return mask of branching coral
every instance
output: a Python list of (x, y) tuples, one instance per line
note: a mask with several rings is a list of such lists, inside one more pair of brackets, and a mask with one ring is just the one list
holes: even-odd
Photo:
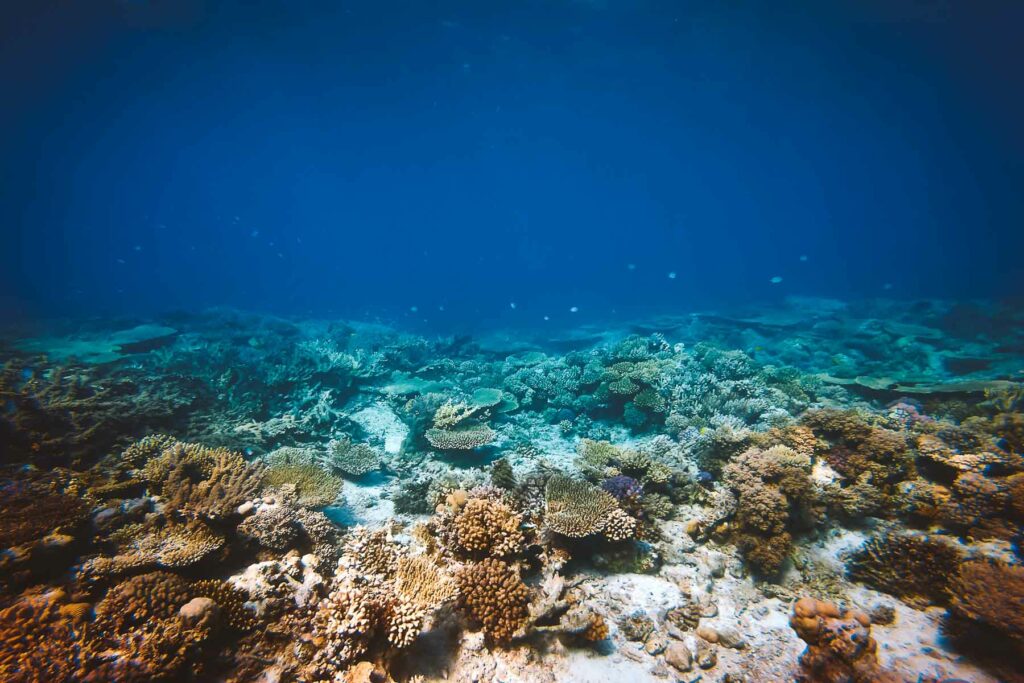
[(381, 657), (410, 645), (422, 629), (424, 611), (392, 590), (391, 584), (378, 581), (364, 581), (343, 577), (338, 579), (331, 593), (319, 605), (313, 620), (313, 632), (319, 645), (314, 657), (313, 670), (315, 676), (330, 679), (335, 673), (361, 658), (371, 656)]
[(486, 556), (490, 557), (507, 558), (514, 556), (524, 549), (524, 538), (521, 531), (522, 517), (506, 505), (498, 501), (482, 498), (471, 498), (450, 521), (450, 535), (455, 550), (476, 557)]
[(247, 593), (228, 582), (214, 579), (207, 579), (194, 582), (188, 586), (191, 597), (205, 597), (210, 599), (220, 608), (225, 624), (238, 631), (245, 632), (255, 629), (258, 623), (253, 611), (247, 608), (245, 604), (250, 598)]
[(453, 578), (448, 575), (446, 571), (424, 556), (403, 556), (398, 561), (395, 576), (395, 586), (399, 593), (407, 600), (425, 609), (432, 610), (452, 601), (458, 596), (458, 586)]
[(350, 476), (357, 477), (365, 475), (380, 468), (381, 462), (381, 455), (374, 449), (366, 444), (352, 442), (346, 435), (331, 442), (328, 447), (327, 463), (331, 466)]
[(436, 410), (433, 419), (433, 426), (438, 429), (447, 430), (454, 428), (472, 416), (482, 408), (479, 406), (473, 406), (463, 403), (455, 403), (448, 401)]
[(0, 499), (3, 503), (0, 507), (0, 550), (36, 540), (50, 533), (65, 530), (73, 530), (85, 520), (88, 512), (87, 508), (78, 498), (52, 491), (41, 483), (34, 483), (22, 480), (0, 482)]
[(484, 632), (492, 642), (507, 643), (527, 623), (529, 616), (529, 592), (515, 568), (499, 560), (491, 558), (464, 567), (457, 576), (462, 607), (471, 619), (481, 624)]
[(962, 563), (951, 582), (949, 616), (944, 628), (962, 642), (977, 647), (984, 643), (996, 643), (993, 649), (1014, 650), (1019, 661), (1024, 655), (1024, 566), (988, 559), (974, 559)]
[(877, 661), (877, 644), (870, 634), (871, 620), (865, 613), (855, 610), (842, 613), (834, 604), (804, 597), (795, 603), (790, 621), (791, 626), (808, 646), (800, 658), (801, 669), (797, 679), (802, 683), (897, 683), (899, 678), (881, 668)]
[(810, 521), (815, 491), (810, 477), (811, 463), (809, 457), (785, 446), (775, 446), (766, 450), (751, 448), (733, 460), (724, 468), (724, 481), (737, 497), (734, 539), (747, 560), (758, 571), (768, 575), (776, 573), (789, 554), (792, 541), (791, 532)]
[(908, 603), (923, 607), (932, 604), (945, 604), (948, 599), (948, 582), (962, 558), (962, 552), (955, 542), (941, 537), (907, 533), (885, 533), (871, 538), (851, 556), (846, 569), (851, 579), (863, 582), (877, 589), (899, 597)]
[(300, 536), (301, 527), (292, 511), (287, 507), (279, 505), (259, 510), (241, 522), (237, 528), (239, 534), (253, 539), (263, 547), (274, 550), (286, 550), (294, 545)]
[(389, 529), (385, 528), (370, 531), (364, 527), (356, 527), (343, 539), (342, 556), (339, 565), (364, 577), (371, 576), (387, 579), (393, 578), (401, 552), (399, 546), (393, 542)]
[(177, 440), (168, 435), (154, 434), (145, 437), (129, 445), (120, 455), (120, 460), (132, 469), (140, 469), (150, 460), (159, 456), (162, 452), (175, 444)]
[(545, 524), (554, 532), (572, 538), (581, 538), (596, 534), (603, 534), (611, 540), (623, 540), (632, 536), (636, 527), (636, 521), (621, 510), (614, 496), (599, 488), (591, 486), (585, 482), (560, 475), (553, 475), (545, 485)]
[(266, 458), (267, 468), (264, 474), (264, 486), (289, 492), (295, 504), (305, 507), (321, 507), (335, 502), (342, 491), (344, 480), (340, 477), (334, 475), (317, 463), (315, 453), (307, 449), (288, 447), (282, 447), (270, 453)]
[(112, 557), (99, 557), (84, 563), (82, 569), (83, 575), (91, 580), (121, 573), (130, 570), (150, 567), (175, 568), (187, 567), (199, 563), (224, 546), (225, 539), (202, 522), (195, 520), (185, 523), (172, 522), (160, 525), (131, 524), (124, 527), (110, 537), (118, 546), (118, 553)]

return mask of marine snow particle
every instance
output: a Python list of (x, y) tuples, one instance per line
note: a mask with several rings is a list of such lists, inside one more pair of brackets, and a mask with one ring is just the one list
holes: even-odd
[(510, 302), (510, 308), (514, 310), (518, 307), (517, 306), (515, 302)]
[(631, 271), (637, 270), (636, 269), (636, 265), (633, 263), (628, 263), (627, 265), (627, 269)]
[(780, 276), (775, 276), (770, 279), (770, 283), (774, 284), (778, 284), (782, 282), (784, 279)]
[(667, 274), (668, 279), (676, 279), (677, 275), (676, 271), (672, 271)]
[(577, 313), (579, 309), (575, 306), (573, 306), (569, 309), (571, 313)]
[(544, 317), (543, 315), (543, 320), (548, 321), (550, 320), (550, 317), (546, 315)]
[(808, 260), (808, 256), (806, 255), (801, 255), (800, 254), (799, 259), (801, 262), (807, 262)]
[(411, 306), (409, 310), (414, 313), (417, 313), (418, 311), (418, 307), (416, 306)]

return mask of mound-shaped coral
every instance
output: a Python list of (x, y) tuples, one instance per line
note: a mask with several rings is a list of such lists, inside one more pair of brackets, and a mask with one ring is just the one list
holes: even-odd
[(484, 556), (507, 558), (520, 553), (524, 546), (524, 538), (521, 531), (522, 517), (502, 502), (484, 498), (470, 498), (451, 521), (450, 531), (453, 543), (456, 549), (472, 556), (480, 557)]
[(481, 624), (483, 631), (492, 642), (508, 643), (516, 633), (527, 624), (529, 616), (529, 592), (515, 568), (499, 560), (489, 558), (479, 563), (466, 566), (457, 576), (462, 607), (471, 619)]
[(752, 447), (732, 460), (723, 470), (724, 481), (736, 497), (734, 540), (746, 559), (758, 572), (770, 575), (776, 573), (790, 553), (792, 542), (792, 532), (813, 522), (814, 486), (810, 477), (811, 462), (809, 457), (785, 446), (775, 446), (766, 450)]
[(997, 560), (981, 558), (964, 562), (951, 580), (949, 614), (945, 629), (962, 643), (972, 648), (985, 647), (1014, 651), (1019, 659), (1024, 657), (1024, 566), (1010, 564)]
[(877, 644), (870, 634), (871, 620), (865, 613), (855, 610), (842, 613), (834, 604), (804, 597), (795, 603), (790, 621), (791, 626), (807, 646), (800, 658), (801, 671), (796, 679), (802, 683), (897, 683), (900, 678), (880, 668), (877, 659)]

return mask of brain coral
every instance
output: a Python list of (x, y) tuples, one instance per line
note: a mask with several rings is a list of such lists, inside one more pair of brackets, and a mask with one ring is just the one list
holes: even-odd
[(548, 481), (545, 487), (545, 500), (546, 506), (545, 523), (552, 530), (567, 537), (580, 538), (604, 532), (611, 540), (620, 540), (630, 536), (635, 528), (635, 521), (620, 509), (614, 496), (583, 481), (555, 474)]
[(511, 640), (514, 634), (526, 625), (529, 615), (529, 592), (515, 568), (499, 560), (489, 558), (479, 563), (467, 565), (457, 576), (462, 606), (470, 618), (480, 623), (487, 637), (494, 642), (505, 643)]

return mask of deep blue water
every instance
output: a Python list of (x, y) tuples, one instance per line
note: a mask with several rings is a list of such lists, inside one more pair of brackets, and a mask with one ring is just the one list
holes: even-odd
[(1024, 43), (1024, 2), (903, 1), (741, 3), (631, 1), (401, 2), (44, 1), (4, 4), (0, 48), (0, 161), (2, 165), (0, 279), (4, 317), (135, 314), (223, 305), (294, 314), (380, 315), (439, 324), (539, 324), (545, 315), (559, 321), (632, 313), (678, 311), (799, 294), (844, 297), (1016, 297), (1024, 291)]

